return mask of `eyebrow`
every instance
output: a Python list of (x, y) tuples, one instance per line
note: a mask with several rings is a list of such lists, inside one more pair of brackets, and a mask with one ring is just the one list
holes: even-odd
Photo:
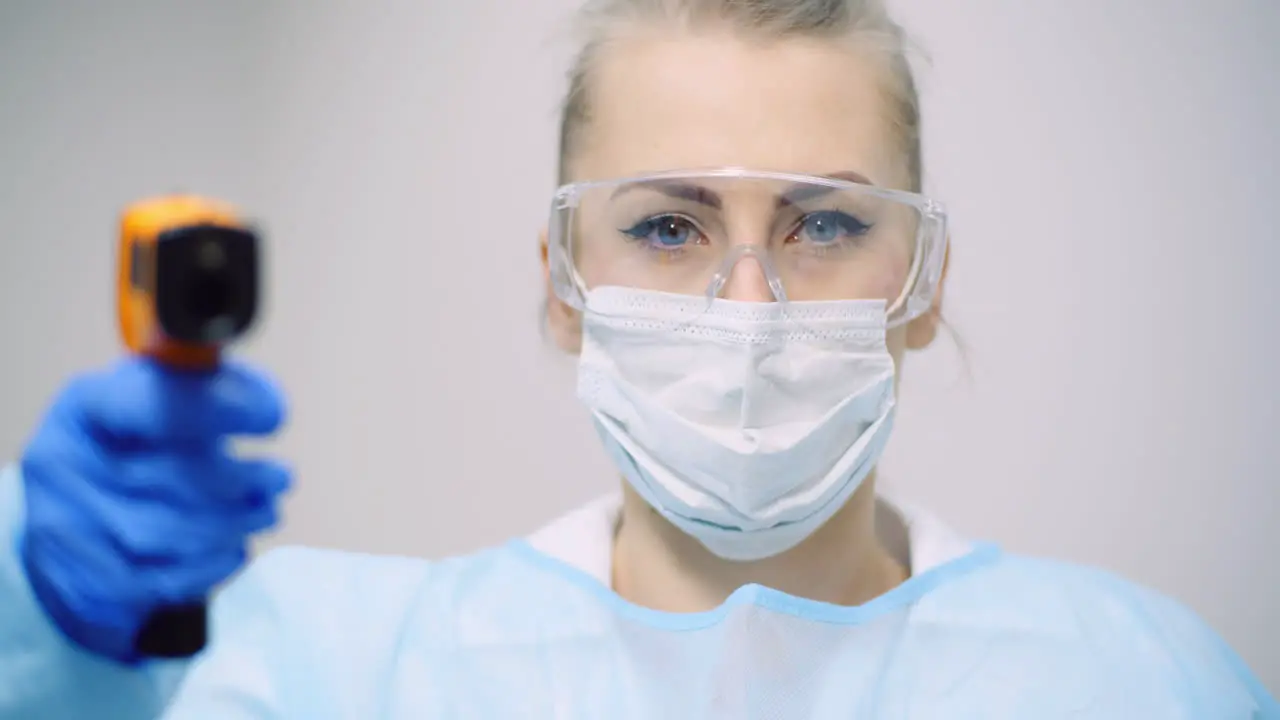
[[(616, 189), (611, 197), (615, 198), (640, 189), (651, 189), (673, 198), (699, 203), (717, 210), (723, 209), (723, 202), (719, 195), (713, 191), (694, 183), (675, 180), (660, 179), (625, 185)], [(802, 202), (833, 192), (836, 188), (818, 185), (796, 185), (779, 197), (779, 206), (785, 206)], [(827, 178), (846, 181), (871, 186), (871, 181), (862, 174), (849, 170), (819, 176)]]
[[(828, 194), (837, 189), (828, 186), (816, 185), (796, 185), (779, 198), (779, 205), (783, 206), (798, 203)], [(830, 179), (843, 180), (867, 186), (873, 185), (869, 179), (862, 175), (853, 171), (843, 171), (823, 176)]]

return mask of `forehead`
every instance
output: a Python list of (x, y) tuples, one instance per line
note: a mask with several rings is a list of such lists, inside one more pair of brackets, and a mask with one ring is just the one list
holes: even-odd
[(640, 34), (615, 43), (599, 59), (590, 90), (591, 120), (582, 137), (576, 165), (578, 179), (600, 179), (660, 171), (725, 166), (816, 174), (854, 171), (881, 185), (892, 185), (897, 152), (888, 121), (887, 106), (878, 72), (866, 59), (842, 45), (829, 41), (805, 39), (749, 41), (727, 34), (667, 33)]

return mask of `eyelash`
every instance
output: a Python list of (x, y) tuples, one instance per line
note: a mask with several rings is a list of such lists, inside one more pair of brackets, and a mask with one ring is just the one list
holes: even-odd
[[(679, 224), (686, 232), (695, 233), (700, 240), (706, 241), (706, 236), (698, 227), (696, 222), (683, 215), (669, 213), (649, 217), (628, 228), (619, 230), (633, 242), (642, 243), (647, 251), (658, 253), (666, 257), (673, 257), (685, 251), (690, 243), (686, 242), (676, 246), (664, 247), (645, 240), (648, 236), (661, 227), (668, 224)], [(795, 223), (785, 237), (788, 242), (796, 240), (803, 231), (806, 223), (818, 216), (834, 216), (837, 224), (848, 237), (856, 239), (863, 236), (875, 226), (863, 221), (851, 214), (836, 210), (825, 210), (805, 214)], [(814, 243), (813, 251), (820, 254), (834, 251), (841, 243)], [(851, 232), (846, 229), (851, 225), (855, 226)]]
[(833, 217), (838, 228), (845, 237), (840, 241), (829, 243), (814, 243), (813, 252), (823, 254), (836, 251), (866, 235), (874, 226), (849, 213), (837, 210), (825, 210), (806, 214), (800, 218), (786, 237), (788, 241), (795, 239), (803, 232), (806, 224), (816, 218), (826, 216)]
[(628, 228), (619, 230), (632, 242), (643, 244), (646, 251), (657, 253), (665, 257), (674, 257), (685, 251), (689, 243), (683, 243), (677, 246), (663, 247), (647, 240), (648, 236), (663, 225), (669, 223), (677, 223), (687, 231), (694, 234), (705, 242), (706, 236), (698, 227), (697, 223), (686, 216), (668, 213), (647, 218)]

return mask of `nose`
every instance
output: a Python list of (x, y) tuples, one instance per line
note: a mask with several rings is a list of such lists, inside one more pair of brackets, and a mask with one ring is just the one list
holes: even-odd
[(772, 302), (778, 299), (770, 285), (766, 272), (759, 258), (752, 253), (743, 253), (731, 259), (727, 277), (720, 289), (720, 296), (725, 299), (749, 302)]

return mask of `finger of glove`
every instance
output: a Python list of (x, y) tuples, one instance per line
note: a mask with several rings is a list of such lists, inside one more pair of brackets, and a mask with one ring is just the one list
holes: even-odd
[(50, 571), (33, 576), (33, 583), (43, 590), (42, 595), (54, 595), (63, 615), (75, 619), (67, 623), (99, 637), (96, 645), (115, 635), (116, 651), (127, 650), (127, 640), (150, 612), (164, 605), (202, 600), (247, 563), (248, 553), (244, 544), (224, 548), (181, 561), (139, 567), (106, 550), (109, 543), (90, 533), (71, 537), (53, 537), (46, 534), (33, 534), (25, 539), (24, 552)]
[(28, 447), (22, 459), (22, 478), (29, 488), (52, 486), (63, 501), (75, 503), (80, 495), (95, 489), (108, 494), (171, 504), (176, 508), (192, 511), (216, 508), (232, 512), (254, 509), (265, 500), (272, 500), (288, 489), (292, 481), (291, 469), (282, 463), (266, 459), (239, 459), (219, 450), (205, 448), (151, 452), (108, 454), (78, 445), (56, 432), (43, 430)]
[(101, 538), (112, 546), (119, 555), (136, 565), (180, 559), (237, 545), (250, 535), (274, 526), (278, 520), (277, 495), (267, 493), (235, 503), (203, 503), (184, 506), (152, 498), (141, 499), (114, 492), (101, 484), (80, 476), (62, 465), (42, 469), (43, 480), (29, 483), (28, 524), (33, 530), (50, 534)]
[(216, 439), (228, 435), (269, 435), (284, 423), (285, 407), (283, 396), (276, 383), (260, 370), (246, 364), (227, 362), (208, 372), (177, 371), (144, 358), (130, 358), (103, 372), (84, 376), (71, 384), (58, 405), (70, 418), (82, 420), (100, 439), (120, 442), (126, 446), (138, 442), (158, 445)]
[(201, 598), (245, 563), (248, 532), (275, 524), (275, 507), (260, 507), (257, 519), (242, 516), (246, 524), (226, 535), (208, 533), (211, 523), (194, 522), (175, 513), (132, 513), (132, 505), (108, 514), (95, 513), (83, 504), (63, 502), (46, 486), (36, 488), (30, 507), (31, 517), (21, 542), (28, 572), (41, 584), (58, 595), (62, 604), (74, 615), (96, 626), (128, 627), (129, 617), (161, 601)]
[(138, 567), (179, 561), (239, 546), (250, 536), (273, 527), (278, 521), (278, 507), (275, 497), (264, 497), (254, 502), (244, 503), (234, 509), (216, 506), (188, 509), (182, 509), (160, 502), (107, 495), (89, 492), (84, 499), (96, 523), (115, 546), (120, 555)]
[(248, 551), (244, 544), (205, 553), (197, 557), (180, 562), (150, 565), (141, 570), (141, 580), (152, 592), (153, 601), (150, 609), (169, 604), (194, 602), (207, 598), (211, 590), (224, 582), (244, 566), (248, 561)]
[(207, 554), (220, 552), (243, 545), (251, 535), (272, 528), (278, 521), (278, 509), (275, 500), (266, 500), (254, 507), (233, 513), (214, 511), (191, 513), (178, 513), (167, 507), (150, 507), (136, 503), (117, 504), (113, 512), (100, 517), (101, 524), (121, 555), (138, 568), (186, 563)]
[(24, 535), (21, 547), (24, 566), (32, 590), (52, 619), (70, 639), (95, 652), (116, 658), (125, 657), (130, 649), (130, 638), (138, 622), (139, 609), (153, 604), (154, 591), (145, 587), (136, 574), (114, 553), (103, 539), (90, 535), (46, 532), (43, 525)]
[(291, 469), (281, 462), (265, 459), (239, 459), (219, 451), (207, 452), (171, 452), (130, 455), (118, 459), (112, 464), (116, 471), (103, 475), (102, 484), (111, 491), (136, 500), (162, 502), (187, 511), (201, 511), (219, 509), (231, 512), (250, 509), (287, 491), (292, 481)]

